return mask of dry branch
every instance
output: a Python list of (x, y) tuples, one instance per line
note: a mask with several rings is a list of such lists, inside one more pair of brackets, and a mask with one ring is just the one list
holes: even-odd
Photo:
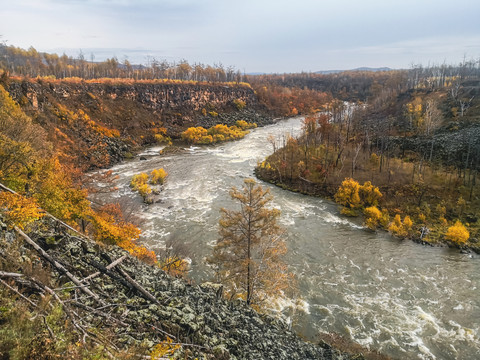
[[(127, 258), (127, 255), (123, 255), (123, 256), (114, 261), (107, 266), (106, 265), (106, 269), (110, 270), (117, 265)], [(89, 281), (100, 275), (101, 275), (102, 271), (98, 271), (81, 280), (81, 282), (83, 282), (84, 283)]]
[(160, 302), (149, 292), (140, 285), (134, 280), (119, 266), (118, 265), (117, 270), (134, 288), (143, 295), (143, 297), (155, 303), (156, 304), (160, 304)]
[(19, 273), (12, 273), (1, 271), (0, 272), (0, 277), (22, 277), (23, 275)]
[(57, 270), (64, 274), (76, 285), (80, 287), (80, 289), (88, 295), (92, 297), (101, 304), (105, 306), (105, 303), (99, 296), (95, 294), (83, 284), (61, 264), (53, 258), (44, 250), (36, 243), (21, 230), (15, 226), (16, 232), (24, 238), (26, 242), (32, 246), (36, 250), (40, 253), (40, 255), (50, 262)]
[[(29, 299), (22, 294), (16, 289), (11, 286), (3, 280), (1, 279), (0, 278), (0, 283), (2, 284), (10, 290), (15, 293), (19, 296), (26, 301), (35, 308), (37, 307), (37, 305)], [(21, 275), (20, 273), (19, 275)]]

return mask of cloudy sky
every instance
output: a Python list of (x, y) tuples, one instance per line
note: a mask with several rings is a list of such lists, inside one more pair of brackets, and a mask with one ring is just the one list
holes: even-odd
[(0, 40), (21, 48), (33, 47), (40, 51), (56, 52), (76, 56), (81, 50), (88, 60), (93, 52), (96, 61), (115, 56), (122, 62), (126, 57), (130, 62), (146, 64), (149, 58), (172, 61), (187, 59), (190, 63), (221, 64), (249, 72), (292, 72), (355, 68), (364, 66), (375, 67), (407, 68), (414, 64), (444, 63), (455, 64), (464, 59), (480, 59), (480, 0), (210, 0), (0, 0)]

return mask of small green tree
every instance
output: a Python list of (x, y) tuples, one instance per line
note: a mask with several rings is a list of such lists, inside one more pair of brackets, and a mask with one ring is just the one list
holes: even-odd
[(219, 281), (225, 285), (228, 295), (245, 299), (248, 304), (260, 305), (267, 297), (278, 295), (288, 287), (290, 277), (286, 266), (281, 260), (286, 251), (286, 246), (283, 238), (284, 230), (277, 225), (277, 219), (280, 214), (279, 210), (266, 207), (272, 200), (269, 190), (265, 190), (252, 179), (246, 179), (242, 191), (233, 188), (230, 192), (232, 199), (237, 200), (240, 205), (240, 210), (233, 210), (221, 209), (220, 234), (209, 262), (215, 265)]

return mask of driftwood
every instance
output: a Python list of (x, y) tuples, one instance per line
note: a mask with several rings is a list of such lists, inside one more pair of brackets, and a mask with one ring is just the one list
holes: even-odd
[(106, 304), (98, 295), (93, 293), (90, 289), (72, 274), (61, 264), (53, 258), (35, 242), (29, 237), (21, 230), (15, 226), (15, 231), (29, 244), (43, 257), (48, 261), (59, 271), (67, 276), (75, 285), (79, 286), (82, 291), (93, 298), (101, 304), (104, 305)]
[(0, 272), (0, 277), (22, 277), (23, 275), (19, 273), (12, 273), (1, 271)]
[(88, 260), (88, 264), (97, 269), (103, 274), (107, 275), (108, 276), (115, 281), (119, 283), (127, 288), (134, 291), (134, 287), (127, 281), (123, 278), (118, 275), (114, 272), (101, 264), (93, 260)]
[(88, 311), (89, 312), (112, 321), (121, 325), (125, 327), (129, 325), (124, 321), (116, 318), (109, 314), (81, 303), (77, 301), (71, 301), (70, 303), (75, 306), (83, 309)]
[[(88, 263), (95, 267), (101, 272), (107, 275), (127, 288), (136, 290), (144, 299), (151, 301), (156, 304), (160, 304), (160, 302), (149, 292), (128, 275), (121, 267), (120, 265), (116, 266), (115, 268), (122, 277), (120, 277), (108, 268), (94, 261), (91, 261)], [(102, 254), (102, 257), (106, 259), (107, 261), (111, 261), (110, 257), (106, 254)], [(111, 266), (115, 261), (110, 264)]]

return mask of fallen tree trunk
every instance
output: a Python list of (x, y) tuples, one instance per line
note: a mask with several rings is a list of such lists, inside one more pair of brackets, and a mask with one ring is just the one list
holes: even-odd
[(85, 293), (93, 298), (97, 301), (102, 305), (107, 305), (98, 295), (94, 293), (84, 284), (72, 274), (61, 264), (53, 258), (35, 242), (21, 230), (15, 226), (15, 231), (30, 245), (43, 257), (53, 265), (59, 272), (63, 273), (76, 285)]

